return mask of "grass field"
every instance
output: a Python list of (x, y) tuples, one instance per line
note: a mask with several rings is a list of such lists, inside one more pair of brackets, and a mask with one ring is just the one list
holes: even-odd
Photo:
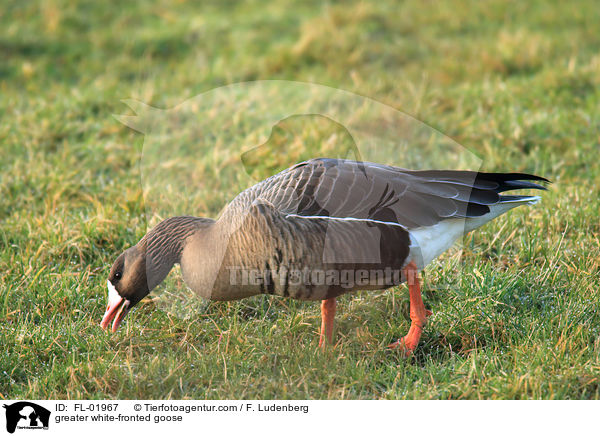
[[(210, 3), (154, 1), (108, 6), (103, 2), (40, 1), (7, 1), (0, 10), (0, 398), (394, 399), (600, 399), (600, 34), (600, 9), (595, 2), (441, 2), (332, 2)], [(407, 360), (385, 346), (408, 331), (409, 323), (403, 315), (407, 292), (404, 286), (387, 292), (350, 294), (339, 299), (335, 348), (321, 354), (316, 348), (320, 305), (263, 296), (232, 303), (196, 303), (195, 315), (186, 319), (157, 309), (157, 301), (147, 300), (130, 313), (119, 333), (108, 335), (97, 326), (105, 309), (107, 272), (117, 255), (141, 237), (153, 222), (143, 198), (139, 162), (145, 136), (119, 123), (112, 114), (133, 114), (120, 100), (132, 98), (165, 109), (221, 85), (263, 79), (283, 79), (318, 83), (362, 94), (408, 113), (458, 142), (481, 158), (483, 171), (531, 171), (554, 181), (540, 204), (511, 212), (466, 238), (463, 251), (450, 252), (425, 271), (425, 300), (434, 312), (415, 357)], [(229, 174), (205, 171), (200, 176), (221, 188), (204, 197), (199, 208), (186, 213), (215, 215), (241, 184)], [(290, 129), (317, 146), (330, 129), (292, 120)], [(451, 281), (458, 260), (462, 277), (455, 287), (438, 289), (435, 283)]]

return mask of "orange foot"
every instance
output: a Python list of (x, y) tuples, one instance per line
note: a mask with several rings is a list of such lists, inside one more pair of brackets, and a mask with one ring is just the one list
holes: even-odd
[[(423, 328), (425, 323), (422, 324), (414, 321), (411, 323), (411, 327), (407, 335), (400, 339), (390, 344), (388, 348), (392, 349), (396, 349), (398, 348), (404, 351), (406, 357), (410, 356), (415, 350), (418, 345)], [(425, 316), (428, 317), (432, 315), (432, 312), (428, 310), (425, 310)]]
[(406, 357), (414, 352), (418, 344), (424, 327), (427, 322), (427, 317), (433, 313), (425, 308), (422, 300), (417, 268), (413, 261), (406, 266), (404, 271), (408, 284), (409, 289), (411, 326), (407, 335), (388, 346), (393, 349), (400, 348), (404, 350)]
[(334, 320), (336, 309), (336, 298), (329, 298), (331, 299), (322, 300), (321, 308), (322, 318), (322, 322), (319, 342), (319, 346), (321, 349), (325, 348), (327, 344), (333, 344), (333, 334)]

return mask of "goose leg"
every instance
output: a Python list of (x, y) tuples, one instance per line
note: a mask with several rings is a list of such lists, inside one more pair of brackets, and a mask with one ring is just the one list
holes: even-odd
[(427, 317), (433, 314), (431, 311), (425, 309), (421, 295), (420, 285), (417, 267), (413, 261), (406, 266), (404, 270), (409, 289), (411, 326), (407, 335), (390, 345), (389, 348), (402, 348), (408, 356), (415, 350), (418, 344), (424, 327), (427, 321)]
[(324, 347), (328, 343), (333, 343), (333, 330), (334, 320), (336, 308), (336, 298), (329, 298), (331, 299), (322, 300), (321, 306), (321, 310), (322, 320), (319, 344), (319, 347)]

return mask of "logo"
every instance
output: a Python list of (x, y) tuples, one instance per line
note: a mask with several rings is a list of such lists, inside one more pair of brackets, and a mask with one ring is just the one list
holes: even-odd
[(6, 428), (9, 433), (14, 433), (16, 429), (48, 429), (49, 421), (51, 412), (45, 408), (34, 403), (25, 401), (21, 401), (8, 405), (2, 405), (6, 410)]

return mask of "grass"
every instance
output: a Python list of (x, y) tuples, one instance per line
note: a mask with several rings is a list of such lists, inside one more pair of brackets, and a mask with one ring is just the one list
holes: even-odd
[[(200, 8), (192, 2), (127, 3), (114, 8), (98, 2), (7, 2), (0, 12), (0, 337), (0, 398), (17, 398), (398, 399), (500, 398), (507, 399), (600, 399), (600, 227), (598, 193), (600, 182), (600, 35), (597, 31), (600, 11), (594, 1), (571, 3), (442, 2), (433, 9), (416, 2), (339, 3), (285, 1), (268, 4), (207, 2)], [(97, 327), (105, 307), (107, 271), (118, 254), (143, 236), (160, 206), (160, 197), (144, 199), (139, 164), (145, 136), (120, 124), (111, 114), (133, 114), (120, 100), (131, 98), (165, 109), (224, 84), (260, 79), (284, 79), (319, 83), (373, 98), (411, 114), (480, 156), (486, 171), (527, 171), (546, 176), (554, 182), (540, 205), (513, 211), (466, 238), (463, 251), (453, 250), (425, 271), (425, 300), (434, 312), (415, 357), (407, 361), (385, 347), (407, 331), (404, 286), (384, 293), (361, 293), (340, 297), (335, 348), (325, 353), (316, 351), (319, 305), (263, 296), (232, 303), (191, 302), (185, 318), (162, 309), (160, 296), (139, 305), (116, 335), (105, 334)], [(187, 214), (212, 215), (246, 182), (231, 163), (239, 154), (222, 155), (218, 172), (207, 157), (199, 158), (198, 183), (201, 195), (179, 205)], [(337, 125), (301, 118), (284, 121), (271, 139), (278, 144), (309, 144), (311, 152), (330, 153), (326, 139), (339, 138), (342, 149), (347, 139)], [(264, 142), (264, 132), (243, 138), (222, 127), (211, 139), (218, 144), (238, 144), (243, 153)], [(283, 163), (268, 161), (249, 175), (259, 177)], [(304, 157), (293, 146), (282, 161)], [(438, 287), (456, 277), (457, 264), (462, 276), (452, 287)], [(260, 154), (248, 155), (250, 163), (263, 161)], [(194, 144), (193, 136), (176, 143)]]

